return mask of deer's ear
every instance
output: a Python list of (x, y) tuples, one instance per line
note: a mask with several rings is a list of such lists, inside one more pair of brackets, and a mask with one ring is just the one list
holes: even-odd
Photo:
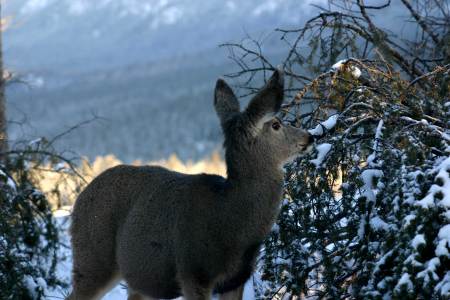
[(234, 115), (240, 112), (240, 107), (239, 102), (237, 98), (233, 92), (231, 88), (223, 79), (219, 79), (216, 84), (215, 91), (215, 96), (214, 103), (215, 109), (222, 125)]
[(255, 125), (260, 123), (259, 121), (263, 119), (266, 115), (273, 115), (278, 112), (280, 108), (283, 101), (284, 91), (284, 78), (282, 70), (277, 69), (270, 78), (265, 85), (255, 96), (250, 102), (246, 110), (248, 116), (250, 121)]

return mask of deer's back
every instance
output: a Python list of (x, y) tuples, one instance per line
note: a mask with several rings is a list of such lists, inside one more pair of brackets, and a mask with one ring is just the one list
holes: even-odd
[[(121, 165), (107, 170), (94, 179), (79, 196), (74, 206), (71, 229), (73, 246), (86, 248), (104, 258), (105, 262), (110, 263), (116, 247), (116, 237), (125, 225), (133, 227), (133, 222), (139, 228), (154, 228), (157, 233), (164, 232), (164, 236), (169, 236), (181, 214), (187, 223), (191, 222), (186, 217), (187, 212), (197, 212), (204, 210), (206, 216), (214, 210), (221, 210), (218, 198), (223, 192), (224, 179), (220, 176), (204, 175), (188, 175), (153, 166), (144, 166), (140, 167)], [(152, 233), (141, 229), (142, 235)], [(111, 253), (107, 254), (107, 249), (111, 249)], [(197, 219), (194, 223), (203, 222)]]
[(108, 264), (115, 260), (115, 243), (117, 233), (127, 216), (132, 207), (143, 198), (147, 198), (162, 187), (166, 181), (170, 181), (182, 174), (169, 171), (163, 168), (150, 166), (139, 167), (122, 165), (108, 169), (94, 179), (79, 196), (74, 206), (72, 217), (72, 224), (71, 228), (72, 242), (75, 252), (78, 248), (93, 255), (97, 255), (98, 259), (102, 259)]

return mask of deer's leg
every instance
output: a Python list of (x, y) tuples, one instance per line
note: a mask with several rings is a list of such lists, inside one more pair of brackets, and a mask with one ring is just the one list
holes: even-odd
[(94, 274), (84, 273), (80, 273), (77, 271), (74, 272), (73, 277), (73, 290), (67, 299), (74, 300), (89, 300), (100, 299), (113, 287), (119, 282), (120, 278), (111, 271), (109, 272), (105, 270), (105, 272), (98, 272)]
[(212, 298), (212, 287), (202, 284), (195, 280), (183, 280), (182, 283), (182, 289), (183, 297), (187, 300), (211, 300)]
[(143, 296), (140, 294), (129, 289), (128, 296), (127, 300), (158, 300), (155, 298), (145, 296)]
[(89, 249), (78, 247), (74, 245), (73, 250), (74, 255), (73, 258), (73, 264), (72, 279), (73, 289), (72, 294), (67, 298), (71, 300), (88, 300), (99, 299), (119, 282), (120, 278), (114, 263), (107, 264), (99, 260)]
[(131, 291), (129, 291), (128, 294), (127, 300), (143, 300), (145, 299), (141, 294)]
[(244, 284), (233, 290), (228, 292), (220, 295), (219, 298), (219, 300), (241, 300), (243, 299), (244, 285)]

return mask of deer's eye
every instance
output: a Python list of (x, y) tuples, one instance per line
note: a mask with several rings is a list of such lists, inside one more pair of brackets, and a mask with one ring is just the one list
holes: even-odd
[(282, 127), (281, 126), (280, 122), (276, 121), (275, 120), (272, 124), (272, 128), (277, 131), (278, 130)]

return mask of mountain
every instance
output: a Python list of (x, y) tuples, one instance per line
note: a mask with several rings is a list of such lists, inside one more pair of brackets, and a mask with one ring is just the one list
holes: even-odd
[(5, 34), (5, 56), (10, 66), (28, 70), (49, 66), (73, 69), (87, 70), (102, 67), (120, 66), (143, 61), (169, 58), (175, 55), (196, 53), (205, 49), (215, 48), (218, 44), (231, 39), (238, 40), (243, 37), (245, 32), (254, 33), (273, 30), (276, 26), (298, 24), (309, 10), (309, 1), (305, 1), (301, 4), (294, 0), (235, 1), (209, 0), (99, 0), (95, 1), (85, 0), (15, 0), (5, 2), (4, 15), (11, 18), (10, 24)]
[(22, 77), (29, 85), (11, 84), (7, 90), (9, 116), (13, 122), (27, 117), (27, 125), (17, 126), (11, 123), (9, 132), (13, 140), (33, 138), (41, 135), (52, 136), (97, 113), (102, 119), (79, 129), (62, 139), (59, 144), (60, 150), (68, 149), (89, 157), (111, 153), (126, 161), (137, 159), (158, 159), (175, 152), (183, 158), (198, 158), (220, 147), (221, 135), (212, 106), (212, 96), (215, 80), (235, 67), (227, 57), (227, 52), (217, 45), (231, 40), (239, 41), (248, 35), (258, 38), (265, 38), (266, 51), (273, 54), (274, 62), (280, 54), (282, 44), (270, 34), (274, 28), (298, 25), (312, 12), (311, 1), (281, 0), (244, 1), (194, 0), (16, 0), (4, 2), (3, 14), (9, 20), (4, 36), (4, 57), (6, 68)]

